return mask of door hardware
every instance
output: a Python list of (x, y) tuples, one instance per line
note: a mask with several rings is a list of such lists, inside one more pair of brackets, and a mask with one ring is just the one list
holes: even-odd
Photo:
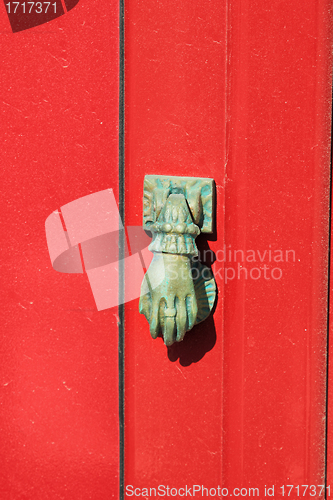
[(198, 261), (198, 250), (194, 239), (201, 233), (213, 233), (214, 187), (214, 179), (202, 178), (146, 175), (144, 183), (143, 227), (152, 233), (152, 241), (148, 249), (154, 253), (153, 258), (142, 283), (139, 309), (149, 322), (151, 335), (155, 340), (162, 331), (164, 342), (167, 346), (183, 340), (185, 333), (207, 318), (213, 307), (216, 296), (216, 284), (212, 273), (208, 267)]

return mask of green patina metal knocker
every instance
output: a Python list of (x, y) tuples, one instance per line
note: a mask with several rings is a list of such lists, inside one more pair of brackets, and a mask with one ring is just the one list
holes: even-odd
[(152, 261), (142, 283), (139, 309), (149, 322), (151, 337), (156, 338), (161, 330), (166, 346), (183, 340), (186, 332), (192, 329), (194, 325), (206, 319), (213, 307), (216, 296), (216, 286), (214, 278), (210, 270), (196, 259), (198, 252), (195, 239), (199, 233), (212, 233), (212, 218), (214, 202), (214, 179), (183, 177), (146, 176), (144, 182), (144, 201), (143, 224), (145, 230), (151, 231), (153, 239), (148, 249), (154, 253)]

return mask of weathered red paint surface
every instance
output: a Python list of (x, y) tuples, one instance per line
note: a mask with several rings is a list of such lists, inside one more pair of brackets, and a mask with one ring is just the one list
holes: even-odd
[(0, 457), (0, 496), (3, 500), (108, 499), (118, 497), (118, 363), (117, 354), (118, 334), (116, 308), (98, 313), (86, 275), (59, 274), (52, 269), (45, 238), (45, 220), (54, 209), (88, 194), (111, 187), (117, 192), (118, 144), (118, 2), (98, 1), (81, 0), (75, 9), (58, 19), (37, 28), (13, 34), (5, 12), (1, 12), (1, 210), (1, 313), (0, 424), (1, 434)]
[[(224, 217), (225, 111), (225, 34), (226, 10), (222, 2), (212, 2), (206, 5), (200, 1), (185, 3), (168, 1), (157, 4), (150, 2), (128, 2), (126, 16), (126, 95), (126, 225), (142, 224), (143, 179), (145, 174), (180, 175), (203, 177), (214, 177), (217, 185), (217, 231), (202, 248), (215, 250), (223, 246)], [(222, 394), (223, 380), (222, 343), (223, 275), (216, 277), (219, 290), (216, 314), (187, 334), (183, 342), (166, 348), (161, 338), (152, 341), (146, 319), (138, 314), (138, 301), (126, 304), (125, 370), (125, 484), (141, 488), (162, 485), (178, 488), (187, 483), (214, 485), (221, 482), (222, 466)]]
[(229, 59), (228, 151), (226, 205), (226, 238), (231, 247), (264, 250), (294, 250), (296, 258), (266, 265), (282, 268), (281, 280), (234, 280), (226, 289), (225, 309), (224, 394), (224, 478), (234, 484), (241, 482), (246, 486), (276, 485), (276, 495), (281, 494), (279, 487), (285, 484), (323, 485), (325, 461), (325, 422), (327, 295), (331, 86), (331, 52), (330, 2), (275, 2), (269, 5), (263, 2), (249, 2), (233, 4), (230, 11)]
[[(331, 56), (330, 5), (328, 0), (283, 2), (195, 0), (190, 3), (143, 0), (126, 4), (126, 106), (125, 225), (134, 226), (142, 223), (142, 186), (145, 173), (214, 177), (217, 185), (217, 228), (211, 239), (201, 238), (201, 250), (211, 248), (216, 258), (213, 268), (220, 292), (214, 316), (188, 334), (183, 344), (167, 349), (160, 340), (151, 340), (146, 319), (138, 314), (138, 299), (126, 304), (125, 365), (125, 484), (140, 487), (203, 485), (207, 487), (257, 487), (264, 498), (264, 487), (274, 485), (277, 497), (283, 484), (323, 484), (325, 457), (326, 336), (331, 88)], [(52, 210), (83, 196), (111, 187), (118, 190), (118, 4), (81, 0), (72, 11), (46, 25), (13, 35), (4, 9), (1, 18), (2, 196), (1, 200), (2, 324), (0, 385), (1, 397), (0, 497), (6, 499), (118, 499), (119, 462), (118, 423), (118, 336), (116, 308), (97, 312), (86, 276), (58, 274), (51, 268), (43, 225)], [(332, 475), (329, 447), (328, 478)]]
[[(144, 174), (164, 174), (214, 177), (217, 184), (217, 234), (209, 244), (221, 260), (226, 247), (227, 261), (213, 264), (220, 292), (214, 317), (188, 334), (184, 343), (168, 352), (161, 340), (151, 340), (146, 319), (137, 315), (138, 303), (126, 304), (126, 483), (140, 488), (167, 485), (177, 488), (195, 484), (211, 487), (258, 487), (263, 498), (265, 486), (275, 485), (275, 495), (279, 496), (283, 484), (318, 485), (324, 482), (327, 294), (331, 78), (331, 56), (330, 3), (326, 1), (267, 2), (263, 1), (210, 2), (194, 1), (190, 5), (171, 0), (157, 3), (147, 0), (140, 2), (127, 2), (126, 25), (126, 148), (126, 216), (128, 224), (141, 224), (142, 185)], [(228, 279), (223, 294), (223, 263)]]

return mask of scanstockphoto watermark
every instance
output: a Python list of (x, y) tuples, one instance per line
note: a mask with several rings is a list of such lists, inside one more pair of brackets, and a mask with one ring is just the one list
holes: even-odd
[[(225, 267), (223, 270), (223, 276), (225, 284), (228, 284), (228, 282), (236, 279), (239, 280), (245, 279), (246, 280), (250, 279), (256, 281), (261, 279), (270, 280), (280, 280), (283, 276), (283, 271), (281, 267), (275, 267), (269, 266), (265, 264), (259, 267), (252, 267), (244, 266), (237, 262), (237, 267)], [(221, 269), (215, 273), (215, 277), (216, 276), (221, 274), (222, 269)]]
[(209, 265), (213, 265), (213, 272), (215, 277), (224, 280), (225, 284), (233, 280), (252, 280), (256, 281), (262, 279), (267, 281), (272, 280), (280, 280), (283, 276), (283, 268), (286, 269), (286, 265), (291, 264), (296, 262), (296, 254), (295, 250), (289, 249), (287, 250), (275, 249), (270, 245), (268, 249), (262, 250), (247, 249), (246, 251), (241, 249), (232, 249), (230, 245), (227, 248), (226, 244), (223, 249), (220, 249), (215, 252), (209, 249), (202, 252), (198, 251), (198, 256), (192, 259), (192, 264), (191, 268), (180, 268), (178, 264), (178, 255), (170, 255), (168, 261), (168, 275), (174, 280), (183, 280), (187, 279), (189, 273), (194, 280), (202, 279), (207, 280), (211, 278), (211, 272), (209, 268), (204, 266), (196, 265), (199, 262), (204, 262)]
[(245, 250), (232, 248), (231, 245), (224, 245), (223, 249), (218, 249), (215, 253), (210, 249), (199, 252), (198, 259), (210, 264), (214, 264), (214, 275), (224, 280), (225, 284), (234, 280), (252, 280), (256, 281), (262, 279), (267, 281), (272, 280), (281, 280), (287, 264), (296, 263), (296, 252), (292, 249), (277, 249), (270, 245), (265, 249), (249, 249)]
[[(216, 498), (237, 497), (259, 497), (259, 488), (237, 488), (229, 489), (225, 487), (218, 486), (214, 487), (207, 487), (203, 485), (192, 485), (190, 486), (186, 485), (178, 488), (167, 485), (159, 485), (156, 487), (145, 487), (139, 488), (132, 485), (126, 485), (125, 492), (126, 497), (142, 497), (146, 498), (167, 497), (172, 497), (176, 498), (185, 497), (195, 497), (199, 498), (206, 497)], [(272, 490), (274, 492), (274, 485), (272, 489), (265, 488), (264, 496), (272, 496)]]
[[(98, 311), (105, 310), (139, 298), (142, 293), (141, 284), (146, 274), (152, 290), (172, 280), (186, 280), (189, 276), (181, 276), (182, 271), (190, 273), (198, 285), (211, 279), (211, 271), (217, 280), (224, 281), (226, 285), (233, 280), (281, 280), (288, 266), (296, 262), (296, 252), (291, 249), (280, 249), (270, 245), (265, 249), (237, 249), (227, 245), (214, 250), (199, 250), (198, 263), (187, 254), (175, 254), (173, 263), (172, 254), (155, 252), (154, 258), (160, 265), (150, 268), (154, 254), (148, 250), (152, 240), (141, 226), (123, 226), (113, 190), (109, 188), (83, 197), (70, 202), (51, 213), (45, 222), (46, 238), (52, 266), (57, 271), (63, 273), (81, 273), (87, 275)], [(187, 265), (178, 265), (185, 260)], [(121, 294), (118, 284), (122, 283)]]
[(176, 498), (183, 497), (199, 497), (203, 498), (207, 497), (215, 498), (238, 497), (248, 497), (275, 498), (275, 495), (284, 497), (285, 496), (296, 498), (303, 497), (307, 494), (311, 497), (321, 498), (330, 497), (331, 489), (331, 485), (309, 485), (305, 484), (299, 485), (293, 485), (287, 484), (278, 486), (274, 485), (266, 485), (259, 487), (240, 487), (230, 488), (218, 486), (214, 487), (207, 487), (204, 485), (185, 485), (182, 487), (173, 487), (166, 485), (159, 485), (155, 487), (136, 487), (132, 485), (127, 485), (125, 489), (125, 497), (132, 497), (154, 498), (159, 497), (172, 497)]
[(235, 263), (240, 262), (253, 263), (258, 262), (262, 263), (266, 262), (271, 263), (296, 262), (296, 252), (292, 249), (288, 249), (274, 248), (270, 243), (266, 249), (236, 249), (229, 245), (225, 244), (222, 249), (218, 249), (215, 253), (210, 249), (199, 251), (198, 257), (200, 260), (213, 263), (214, 262)]

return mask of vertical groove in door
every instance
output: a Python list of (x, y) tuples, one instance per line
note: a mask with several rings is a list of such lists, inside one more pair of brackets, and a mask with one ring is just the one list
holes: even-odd
[[(119, 376), (119, 499), (124, 500), (124, 331), (125, 327), (124, 322), (124, 296), (125, 280), (124, 267), (125, 245), (125, 232), (122, 228), (119, 232), (119, 302), (118, 311), (119, 315), (118, 328), (119, 339), (118, 344)], [(120, 217), (124, 228), (125, 224), (125, 168), (124, 164), (125, 158), (125, 139), (124, 134), (125, 130), (124, 123), (124, 0), (119, 0), (119, 98), (119, 207)]]
[[(331, 297), (331, 276), (332, 254), (331, 250), (332, 238), (332, 166), (333, 156), (332, 152), (333, 144), (333, 132), (331, 129), (331, 150), (330, 173), (330, 189), (329, 198), (330, 202), (329, 219), (328, 257), (328, 287), (327, 310), (327, 336), (326, 381), (326, 411), (325, 434), (325, 472), (324, 470), (325, 478), (325, 500), (327, 497), (327, 486), (329, 486), (328, 469), (328, 450), (329, 442), (328, 435), (329, 413), (329, 378), (330, 374), (329, 363), (330, 359), (329, 355), (330, 343), (330, 321), (331, 313), (330, 315)], [(332, 123), (333, 125), (333, 105), (332, 108)]]

